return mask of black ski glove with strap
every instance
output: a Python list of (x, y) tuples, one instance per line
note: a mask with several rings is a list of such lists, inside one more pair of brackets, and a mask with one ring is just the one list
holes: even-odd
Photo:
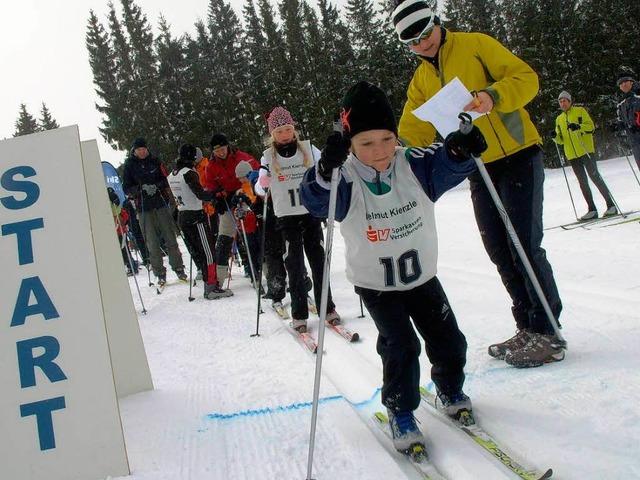
[(330, 182), (333, 169), (341, 167), (348, 157), (350, 144), (350, 140), (344, 138), (340, 132), (333, 132), (328, 138), (326, 144), (321, 153), (320, 159), (318, 163), (318, 171), (323, 180)]

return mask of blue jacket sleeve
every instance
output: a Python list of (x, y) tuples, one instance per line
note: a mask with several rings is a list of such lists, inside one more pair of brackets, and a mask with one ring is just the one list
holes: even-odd
[(444, 144), (434, 144), (426, 148), (407, 148), (406, 155), (408, 160), (413, 171), (426, 193), (433, 202), (437, 201), (445, 192), (458, 185), (474, 171), (477, 167), (473, 159), (460, 162), (452, 159), (448, 154)]
[[(322, 179), (316, 180), (316, 168), (315, 166), (308, 169), (303, 178), (300, 189), (300, 195), (302, 203), (312, 216), (319, 218), (328, 218), (328, 213), (330, 190), (319, 183), (320, 182), (326, 183)], [(337, 197), (335, 220), (339, 222), (345, 218), (349, 210), (350, 204), (352, 183), (347, 181), (341, 170), (339, 179)]]

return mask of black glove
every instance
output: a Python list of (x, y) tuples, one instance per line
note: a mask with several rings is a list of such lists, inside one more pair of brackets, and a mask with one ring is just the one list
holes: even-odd
[(217, 213), (222, 214), (227, 211), (227, 204), (226, 200), (227, 192), (221, 186), (212, 192), (213, 194), (212, 203), (213, 203)]
[(555, 129), (551, 131), (550, 131), (549, 135), (551, 139), (552, 139), (556, 138), (557, 134), (556, 130)]
[(487, 150), (488, 146), (483, 134), (477, 126), (473, 125), (472, 129), (468, 134), (464, 134), (458, 130), (449, 134), (446, 139), (445, 143), (448, 153), (452, 156), (454, 160), (461, 162), (467, 160), (473, 156), (477, 157)]
[(338, 132), (333, 132), (328, 138), (325, 146), (322, 151), (318, 165), (318, 169), (321, 177), (326, 181), (331, 181), (332, 169), (341, 167), (347, 158), (349, 153), (350, 140), (343, 138), (342, 134)]
[(576, 123), (568, 123), (567, 125), (567, 129), (573, 131), (575, 131), (580, 130), (580, 125)]
[(243, 203), (247, 205), (251, 205), (251, 201), (249, 197), (245, 194), (241, 192), (242, 193), (236, 193), (231, 199), (230, 205), (234, 208)]
[(112, 187), (108, 187), (107, 190), (110, 202), (114, 204), (116, 206), (120, 205), (120, 201), (118, 196)]

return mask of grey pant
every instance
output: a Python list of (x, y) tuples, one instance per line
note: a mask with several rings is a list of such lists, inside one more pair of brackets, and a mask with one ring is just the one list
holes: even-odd
[(170, 210), (166, 207), (153, 210), (140, 212), (140, 221), (146, 245), (149, 251), (149, 257), (153, 271), (156, 276), (165, 275), (166, 271), (163, 262), (163, 252), (161, 246), (163, 238), (168, 251), (169, 263), (172, 269), (176, 272), (184, 272), (184, 266), (182, 256), (176, 238), (176, 232), (173, 220)]
[(597, 211), (593, 196), (588, 183), (588, 178), (590, 178), (606, 202), (607, 208), (613, 207), (615, 205), (610, 192), (599, 172), (597, 167), (595, 153), (593, 153), (570, 160), (571, 167), (578, 180), (581, 191), (588, 206), (589, 211)]

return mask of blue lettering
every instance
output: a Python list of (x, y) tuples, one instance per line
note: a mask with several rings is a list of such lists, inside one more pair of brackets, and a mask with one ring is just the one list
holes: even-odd
[(44, 223), (43, 218), (39, 218), (8, 224), (2, 225), (1, 230), (3, 236), (14, 234), (16, 234), (17, 240), (19, 265), (29, 264), (34, 262), (33, 247), (31, 232), (32, 230), (44, 228)]
[[(12, 327), (24, 324), (28, 316), (42, 314), (46, 320), (60, 317), (40, 279), (36, 276), (23, 279), (19, 291), (10, 326)], [(29, 305), (29, 301), (32, 293), (36, 301), (35, 305)]]
[[(20, 376), (21, 388), (28, 388), (36, 385), (35, 367), (39, 367), (47, 377), (51, 383), (66, 380), (67, 378), (60, 367), (52, 361), (60, 354), (60, 345), (57, 339), (51, 336), (44, 336), (17, 342), (17, 353)], [(34, 349), (39, 348), (44, 348), (44, 352), (39, 356), (34, 356)]]
[(32, 205), (38, 200), (40, 193), (39, 187), (35, 182), (15, 180), (14, 177), (19, 174), (24, 178), (32, 177), (36, 175), (35, 169), (29, 166), (19, 166), (6, 170), (0, 178), (0, 185), (5, 189), (9, 191), (23, 192), (26, 196), (23, 200), (19, 200), (14, 196), (10, 196), (0, 197), (0, 202), (6, 208), (10, 210), (16, 210), (26, 208)]
[(35, 415), (36, 417), (40, 449), (41, 451), (56, 448), (53, 424), (52, 411), (59, 410), (66, 408), (65, 397), (57, 397), (51, 399), (25, 404), (20, 406), (21, 417), (25, 417)]

